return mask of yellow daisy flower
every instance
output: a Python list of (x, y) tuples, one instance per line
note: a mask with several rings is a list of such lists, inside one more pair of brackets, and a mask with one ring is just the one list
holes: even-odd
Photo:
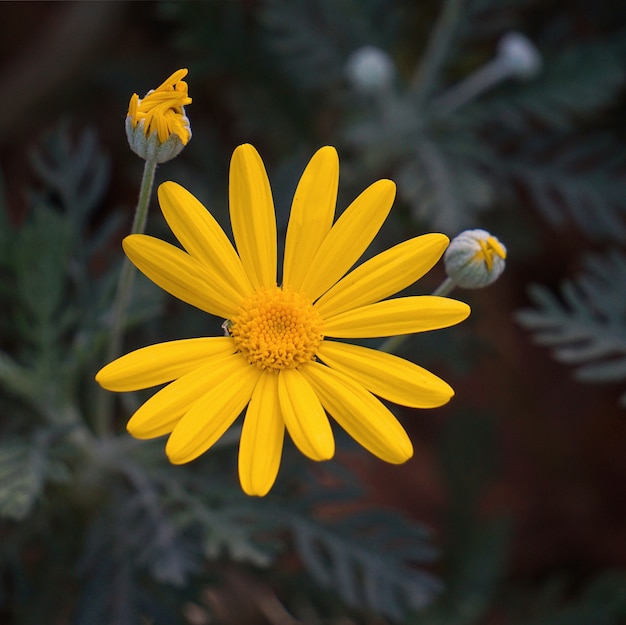
[(395, 184), (381, 179), (362, 192), (333, 224), (340, 168), (335, 148), (323, 147), (312, 157), (296, 189), (286, 235), (282, 285), (277, 287), (277, 244), (275, 214), (270, 185), (262, 160), (250, 144), (236, 148), (231, 161), (229, 189), (231, 223), (236, 249), (213, 217), (195, 197), (176, 183), (166, 181), (158, 190), (160, 209), (184, 250), (152, 237), (140, 234), (127, 236), (122, 245), (129, 258), (147, 277), (174, 296), (209, 313), (225, 318), (228, 336), (178, 340), (141, 348), (106, 365), (95, 377), (104, 388), (120, 392), (147, 388), (170, 382), (135, 411), (126, 428), (134, 437), (147, 439), (169, 434), (165, 450), (172, 464), (188, 463), (209, 449), (246, 409), (239, 447), (239, 476), (243, 490), (250, 495), (265, 496), (275, 481), (280, 464), (285, 428), (301, 453), (318, 462), (332, 458), (335, 448), (329, 414), (349, 435), (376, 456), (390, 463), (402, 463), (413, 455), (412, 443), (398, 421), (376, 396), (408, 407), (429, 408), (445, 404), (454, 395), (451, 387), (437, 376), (402, 358), (341, 340), (392, 336), (447, 327), (464, 320), (471, 312), (465, 303), (437, 296), (413, 296), (385, 299), (413, 283), (433, 267), (445, 250), (449, 239), (443, 234), (428, 234), (410, 239), (372, 258), (350, 271), (374, 238), (389, 213), (395, 194)]

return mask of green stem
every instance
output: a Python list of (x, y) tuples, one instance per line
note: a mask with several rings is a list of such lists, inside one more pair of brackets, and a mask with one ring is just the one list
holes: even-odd
[(433, 101), (432, 106), (438, 116), (448, 116), (457, 109), (469, 103), (494, 86), (510, 77), (513, 73), (509, 63), (506, 59), (495, 58), (457, 84), (451, 87)]
[(381, 345), (378, 349), (380, 351), (392, 354), (396, 352), (397, 350), (404, 342), (407, 339), (408, 335), (400, 335), (387, 338)]
[(432, 294), (434, 296), (439, 296), (443, 297), (449, 295), (450, 292), (455, 288), (456, 284), (452, 278), (447, 277)]
[[(378, 349), (381, 351), (388, 353), (395, 353), (398, 349), (406, 340), (410, 335), (399, 335), (390, 337), (384, 341)], [(454, 281), (448, 276), (433, 292), (432, 295), (442, 297), (446, 296), (453, 290), (456, 285)]]
[[(126, 256), (123, 262), (114, 302), (111, 330), (106, 357), (107, 363), (119, 356), (121, 350), (126, 317), (135, 277), (135, 270)], [(144, 232), (147, 219), (149, 203), (157, 165), (156, 160), (146, 160), (133, 222), (131, 229), (131, 234), (136, 234)], [(102, 395), (102, 400), (96, 415), (95, 431), (102, 436), (110, 434), (110, 421), (113, 402), (113, 396), (107, 392)]]
[[(107, 357), (107, 363), (120, 355), (121, 345), (127, 310), (135, 277), (135, 270), (128, 258), (124, 258), (123, 264), (117, 289), (113, 312), (113, 321)], [(156, 161), (148, 159), (145, 163), (142, 181), (137, 205), (131, 230), (131, 234), (143, 233), (146, 225), (149, 203), (156, 170)]]
[(419, 106), (427, 100), (435, 86), (436, 81), (444, 62), (458, 23), (462, 14), (462, 6), (465, 0), (446, 0), (444, 7), (433, 30), (421, 63), (416, 70), (410, 85), (411, 90), (417, 95)]

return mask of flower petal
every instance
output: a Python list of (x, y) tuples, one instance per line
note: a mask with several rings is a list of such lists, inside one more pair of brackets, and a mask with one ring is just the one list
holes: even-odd
[(285, 426), (282, 418), (278, 399), (277, 380), (278, 376), (273, 374), (261, 375), (254, 389), (245, 417), (240, 440), (238, 461), (240, 484), (247, 495), (265, 496), (275, 482), (281, 460)]
[(181, 186), (173, 182), (165, 182), (158, 188), (158, 197), (162, 212), (173, 233), (190, 255), (208, 265), (213, 273), (223, 277), (220, 287), (227, 297), (237, 299), (237, 296), (252, 294), (253, 288), (245, 272), (240, 259), (224, 231), (208, 210), (194, 196)]
[(236, 148), (231, 159), (229, 189), (230, 214), (233, 233), (239, 254), (245, 270), (254, 288), (270, 288), (276, 284), (277, 252), (275, 211), (269, 181), (262, 160), (253, 146), (246, 144)]
[(360, 346), (332, 341), (323, 341), (317, 352), (318, 357), (328, 366), (345, 374), (374, 394), (394, 403), (415, 408), (432, 408), (440, 406), (448, 402), (454, 394), (453, 389), (445, 382), (435, 375), (413, 363), (397, 356)]
[(229, 361), (230, 367), (220, 367), (221, 380), (195, 402), (179, 421), (168, 439), (165, 450), (170, 461), (174, 464), (182, 464), (193, 460), (206, 451), (225, 433), (249, 402), (254, 388), (261, 374), (261, 370), (248, 364), (242, 356), (238, 355)]
[(133, 415), (127, 425), (127, 431), (136, 438), (143, 439), (153, 438), (171, 432), (176, 424), (192, 404), (233, 369), (237, 370), (241, 360), (239, 355), (218, 357), (195, 369), (163, 388), (144, 403)]
[(311, 159), (303, 173), (294, 196), (286, 236), (284, 257), (283, 286), (298, 291), (305, 274), (308, 270), (315, 255), (323, 240), (330, 230), (333, 222), (336, 204), (339, 174), (339, 164), (336, 150), (328, 145), (318, 150)]
[(321, 316), (334, 315), (364, 305), (379, 301), (397, 293), (415, 282), (428, 272), (437, 262), (445, 250), (449, 240), (445, 235), (433, 233), (424, 235), (408, 240), (385, 251), (366, 261), (343, 278), (321, 297), (315, 304), (316, 309)]
[(221, 288), (224, 281), (222, 277), (212, 272), (208, 266), (201, 263), (180, 249), (158, 239), (142, 234), (134, 234), (126, 237), (123, 241), (123, 248), (129, 258), (137, 268), (160, 287), (175, 297), (204, 311), (223, 318), (230, 318), (236, 314), (243, 297), (239, 294), (232, 298), (225, 294)]
[(302, 282), (301, 291), (314, 301), (338, 281), (354, 264), (361, 256), (374, 238), (388, 215), (395, 196), (395, 184), (389, 180), (379, 180), (363, 191), (341, 215), (322, 242), (313, 258)]
[(105, 389), (118, 392), (131, 391), (148, 388), (177, 379), (204, 364), (207, 360), (233, 354), (236, 348), (231, 337), (206, 337), (205, 338), (183, 339), (148, 346), (129, 353), (104, 366), (96, 375), (96, 381)]
[(315, 393), (308, 382), (297, 369), (286, 369), (281, 371), (278, 376), (278, 394), (282, 415), (288, 431), (297, 448), (305, 455), (313, 460), (318, 461), (330, 459), (334, 455), (335, 447), (333, 434), (327, 417)]
[(385, 461), (395, 464), (403, 463), (413, 455), (413, 447), (408, 435), (392, 413), (376, 398), (364, 388), (345, 375), (319, 363), (313, 362), (302, 369), (302, 374), (309, 382), (326, 410), (351, 437), (373, 454)]
[(414, 296), (387, 300), (363, 306), (326, 319), (323, 328), (324, 335), (339, 338), (367, 338), (384, 337), (407, 334), (444, 328), (459, 323), (469, 316), (470, 310), (468, 305), (459, 301), (439, 296)]
[(163, 91), (167, 89), (168, 87), (172, 87), (183, 78), (188, 74), (188, 69), (183, 68), (176, 71), (165, 80), (160, 86), (155, 89), (153, 93)]

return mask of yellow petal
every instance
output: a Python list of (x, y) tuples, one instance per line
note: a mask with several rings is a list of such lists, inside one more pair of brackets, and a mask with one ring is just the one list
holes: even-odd
[(468, 305), (459, 301), (439, 296), (413, 296), (411, 297), (397, 298), (363, 306), (326, 319), (324, 321), (323, 331), (325, 336), (340, 338), (370, 338), (394, 336), (444, 328), (459, 323), (469, 316), (470, 310)]
[(160, 287), (175, 297), (189, 304), (214, 315), (228, 319), (236, 314), (243, 297), (239, 295), (229, 298), (222, 289), (224, 279), (180, 249), (158, 239), (143, 234), (135, 234), (126, 237), (123, 241), (124, 250), (129, 258), (137, 268)]
[(394, 403), (415, 408), (434, 408), (447, 403), (454, 394), (453, 389), (445, 382), (435, 375), (413, 363), (393, 355), (375, 350), (355, 345), (330, 341), (323, 341), (317, 352), (318, 357), (328, 366), (343, 373), (376, 395)]
[(254, 390), (246, 412), (240, 440), (238, 461), (240, 484), (247, 495), (263, 496), (267, 494), (275, 482), (281, 460), (285, 426), (281, 415), (278, 398), (277, 382), (278, 376), (274, 374), (266, 374), (261, 376)]
[(403, 428), (394, 416), (383, 404), (364, 388), (345, 375), (321, 364), (313, 362), (302, 369), (302, 374), (310, 383), (325, 409), (351, 437), (373, 454), (385, 461), (395, 464), (403, 463), (413, 455), (412, 443)]
[(333, 434), (327, 417), (315, 393), (308, 382), (297, 369), (284, 369), (278, 375), (278, 394), (281, 412), (288, 431), (297, 448), (305, 455), (313, 460), (318, 461), (330, 459), (334, 455), (335, 447)]
[(127, 431), (136, 438), (145, 439), (153, 438), (171, 432), (176, 424), (195, 402), (223, 379), (231, 371), (238, 371), (242, 360), (240, 356), (236, 355), (218, 357), (186, 374), (162, 389), (145, 402), (133, 415), (127, 425)]
[(164, 216), (174, 234), (190, 255), (208, 265), (213, 273), (223, 278), (220, 286), (226, 297), (237, 299), (237, 297), (250, 295), (253, 291), (250, 281), (246, 275), (240, 259), (230, 241), (221, 227), (206, 208), (190, 193), (181, 186), (173, 182), (164, 182), (158, 189), (159, 202)]
[(262, 160), (253, 146), (246, 144), (236, 148), (231, 159), (229, 187), (230, 216), (233, 233), (237, 248), (246, 273), (255, 288), (270, 288), (276, 284), (277, 252), (275, 211), (269, 181)]
[(315, 307), (321, 316), (335, 315), (350, 309), (379, 301), (397, 293), (417, 281), (435, 265), (447, 247), (449, 240), (445, 235), (433, 233), (424, 235), (408, 240), (381, 253), (362, 264), (339, 281), (316, 302)]
[(188, 69), (183, 68), (176, 71), (163, 82), (160, 86), (155, 89), (153, 93), (161, 91), (171, 86), (173, 86), (188, 74)]
[(361, 256), (375, 237), (390, 211), (395, 195), (395, 184), (389, 180), (379, 180), (360, 194), (337, 220), (319, 247), (302, 282), (301, 290), (313, 301), (335, 284), (354, 264)]
[(235, 353), (234, 341), (228, 337), (209, 337), (207, 338), (184, 339), (148, 346), (131, 352), (119, 358), (102, 368), (96, 375), (96, 381), (105, 389), (118, 392), (131, 391), (148, 388), (176, 379), (199, 367), (210, 359)]
[(193, 460), (206, 451), (225, 433), (249, 402), (254, 388), (261, 374), (261, 370), (248, 364), (241, 356), (237, 355), (237, 366), (222, 370), (224, 377), (193, 404), (176, 425), (167, 442), (165, 451), (172, 464), (182, 464)]
[(336, 150), (329, 145), (318, 150), (312, 158), (303, 173), (294, 196), (286, 236), (284, 258), (283, 285), (297, 291), (321, 243), (330, 230), (334, 217), (337, 196), (339, 172), (339, 164)]

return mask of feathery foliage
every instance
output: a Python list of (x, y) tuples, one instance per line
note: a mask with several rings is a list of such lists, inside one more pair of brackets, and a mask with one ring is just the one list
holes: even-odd
[[(575, 366), (575, 378), (585, 382), (621, 382), (626, 380), (626, 254), (615, 249), (603, 256), (591, 256), (586, 259), (584, 272), (576, 279), (565, 281), (561, 287), (561, 301), (543, 287), (535, 285), (528, 292), (536, 307), (518, 312), (517, 319), (525, 327), (532, 332), (536, 343), (550, 348), (554, 357), (560, 362)], [(620, 404), (626, 408), (626, 392), (620, 397)]]
[(422, 562), (432, 557), (432, 549), (423, 544), (424, 537), (413, 524), (402, 523), (398, 517), (379, 511), (375, 513), (360, 513), (330, 528), (326, 525), (320, 525), (306, 518), (291, 517), (296, 549), (307, 569), (318, 583), (337, 592), (348, 605), (355, 608), (366, 608), (396, 621), (401, 621), (408, 610), (419, 610), (429, 603), (442, 586), (434, 576), (407, 565), (411, 562)]

